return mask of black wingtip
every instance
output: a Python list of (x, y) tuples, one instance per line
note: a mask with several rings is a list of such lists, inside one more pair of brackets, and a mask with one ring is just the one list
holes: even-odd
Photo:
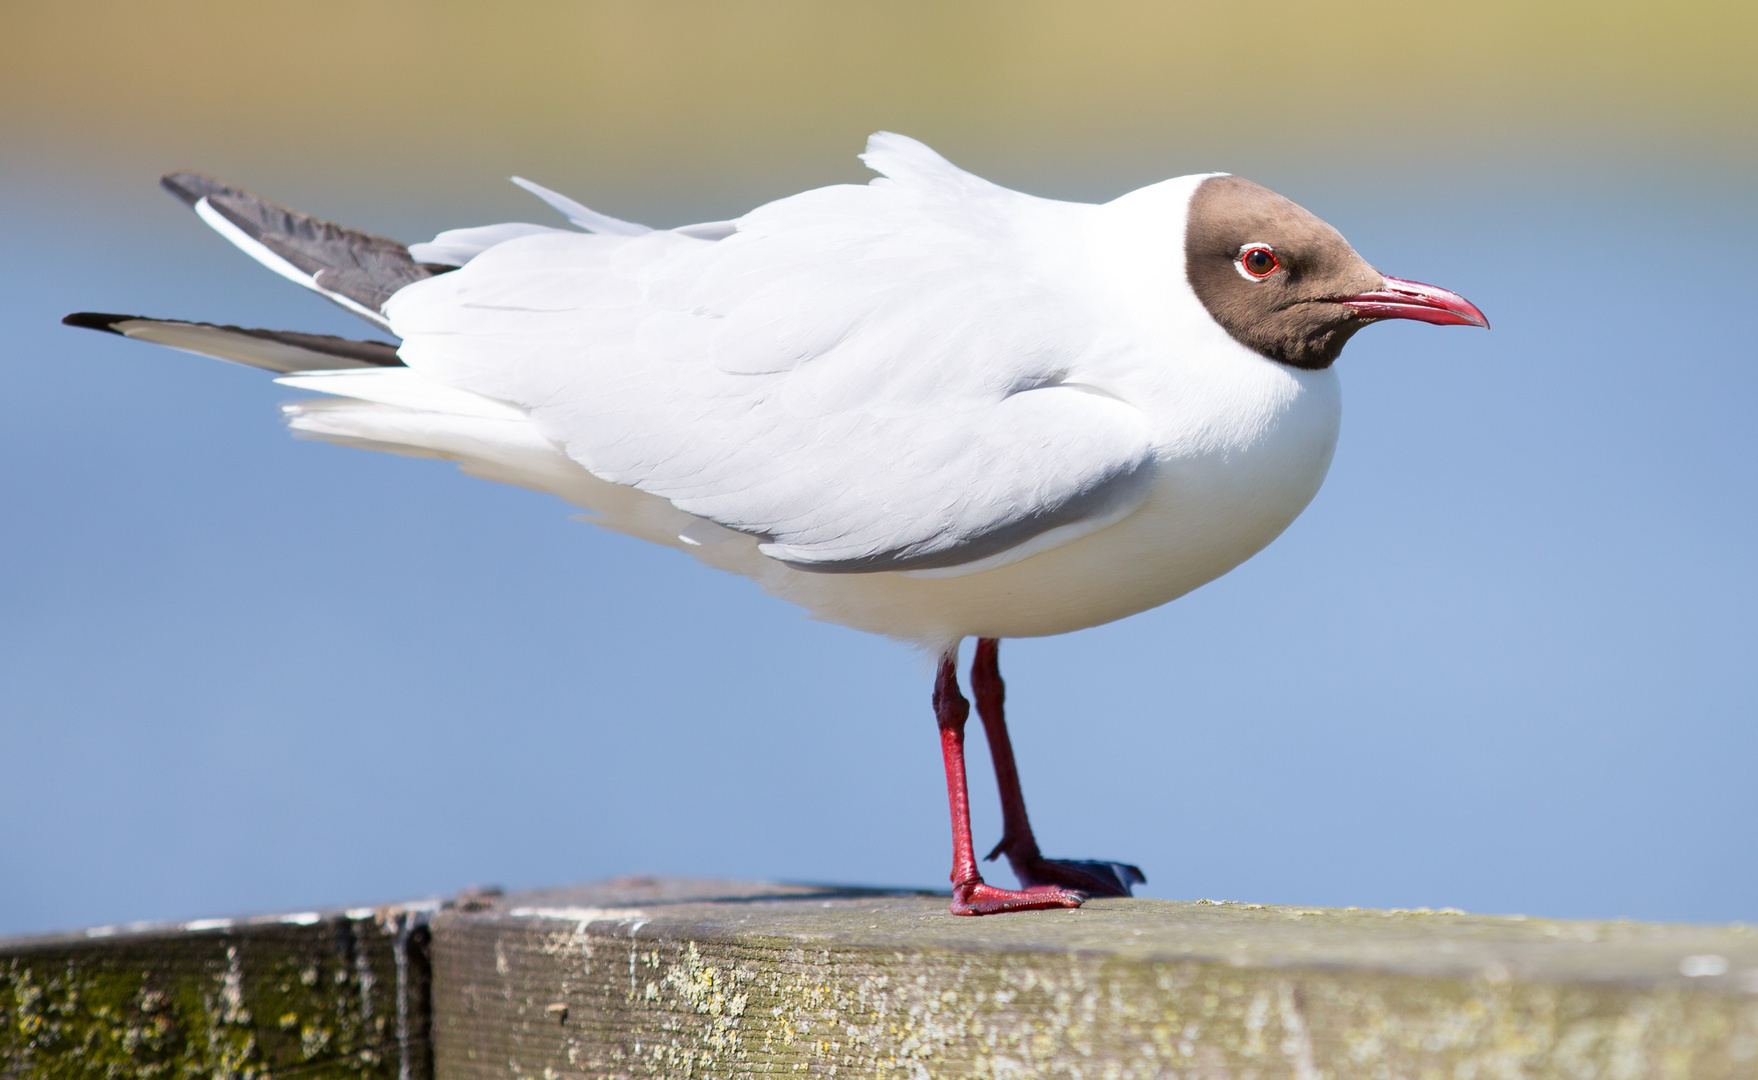
[(116, 324), (141, 318), (138, 316), (90, 312), (77, 312), (66, 315), (61, 321), (64, 325), (101, 331), (124, 336), (120, 330), (116, 329)]
[(184, 202), (192, 207), (204, 197), (215, 194), (234, 190), (228, 185), (202, 173), (190, 171), (178, 171), (166, 174), (160, 179), (161, 186)]

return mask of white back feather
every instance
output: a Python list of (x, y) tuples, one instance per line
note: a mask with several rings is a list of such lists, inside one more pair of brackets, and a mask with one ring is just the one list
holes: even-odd
[(510, 178), (512, 182), (541, 199), (575, 225), (589, 232), (613, 235), (639, 235), (651, 231), (649, 226), (625, 221), (597, 212), (570, 198), (521, 177), (515, 176)]

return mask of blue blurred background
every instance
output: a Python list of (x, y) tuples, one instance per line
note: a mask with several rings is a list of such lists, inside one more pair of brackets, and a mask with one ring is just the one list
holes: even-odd
[[(1139, 861), (1155, 896), (1696, 921), (1757, 919), (1757, 525), (1758, 77), (1742, 54), (1756, 17), (1742, 5), (1482, 5), (1467, 24), (1448, 11), (1323, 5), (901, 4), (883, 12), (783, 3), (664, 4), (60, 5), (0, 12), (0, 319), (0, 932), (414, 897), (490, 881), (514, 888), (641, 872), (941, 887), (948, 861), (944, 794), (923, 660), (904, 647), (817, 622), (683, 556), (576, 523), (556, 500), (463, 477), (447, 466), (290, 440), (274, 407), (292, 395), (257, 372), (57, 325), (73, 309), (126, 312), (365, 336), (366, 325), (254, 267), (154, 185), (163, 170), (198, 167), (304, 209), (412, 241), (453, 225), (550, 218), (503, 177), (524, 173), (610, 213), (663, 225), (721, 217), (809, 186), (864, 177), (853, 156), (873, 128), (904, 130), (997, 182), (1060, 198), (1105, 199), (1171, 174), (1229, 168), (1278, 189), (1332, 222), (1381, 270), (1458, 289), (1491, 315), (1491, 333), (1395, 324), (1362, 333), (1344, 355), (1345, 432), (1325, 491), (1279, 542), (1231, 575), (1170, 606), (1081, 634), (1004, 645), (1012, 721), (1033, 818), (1047, 853)], [(1000, 835), (980, 734), (972, 746), (978, 844)]]

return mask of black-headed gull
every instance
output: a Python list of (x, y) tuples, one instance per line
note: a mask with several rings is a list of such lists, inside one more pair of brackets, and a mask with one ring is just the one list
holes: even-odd
[[(329, 395), (284, 406), (295, 431), (354, 446), (454, 460), (468, 473), (552, 493), (596, 513), (601, 523), (744, 575), (823, 619), (919, 644), (940, 658), (933, 696), (948, 782), (954, 843), (952, 912), (966, 915), (1080, 904), (1087, 895), (1124, 895), (1145, 878), (1127, 863), (1042, 858), (1032, 834), (1003, 717), (998, 639), (1063, 633), (1117, 619), (1168, 602), (1236, 567), (1280, 534), (1315, 496), (1334, 454), (1341, 406), (1333, 364), (1350, 335), (1381, 318), (1487, 327), (1483, 314), (1456, 293), (1381, 275), (1332, 228), (1291, 201), (1229, 173), (1180, 176), (1096, 205), (1041, 199), (987, 183), (905, 136), (877, 134), (863, 157), (882, 179), (803, 192), (729, 221), (658, 230), (614, 219), (521, 179), (583, 232), (518, 223), (454, 230), (414, 246), (329, 224), (191, 172), (164, 179), (209, 225), (265, 265), (392, 332), (402, 345), (86, 312), (65, 321), (280, 372), (280, 383)], [(962, 736), (970, 707), (957, 686), (957, 645), (978, 638), (971, 684), (994, 760), (1006, 823), (1000, 844), (1023, 888), (1005, 891), (982, 881), (970, 835)]]

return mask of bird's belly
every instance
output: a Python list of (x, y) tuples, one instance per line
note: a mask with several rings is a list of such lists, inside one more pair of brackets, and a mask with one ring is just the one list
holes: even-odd
[(775, 564), (752, 574), (765, 588), (826, 620), (938, 648), (963, 636), (1011, 637), (1051, 635), (1102, 624), (1166, 603), (1226, 573), (1263, 548), (1291, 524), (1319, 490), (1334, 451), (1340, 412), (1334, 377), (1328, 370), (1298, 380), (1301, 389), (1247, 439), (1161, 460), (1152, 491), (1137, 511), (1105, 529), (1009, 565), (961, 576), (916, 576), (904, 573), (814, 574)]

